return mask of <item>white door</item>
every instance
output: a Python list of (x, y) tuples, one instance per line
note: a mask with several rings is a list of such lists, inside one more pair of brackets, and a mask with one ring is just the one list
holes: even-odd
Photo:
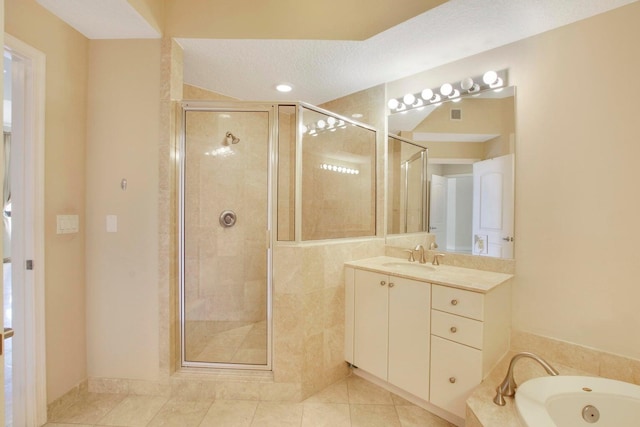
[(431, 186), (429, 208), (429, 232), (435, 236), (436, 243), (443, 249), (446, 247), (447, 239), (447, 178), (435, 174), (431, 176)]
[(11, 296), (12, 326), (17, 331), (12, 340), (12, 357), (11, 394), (12, 408), (4, 408), (11, 416), (13, 425), (29, 427), (43, 425), (46, 421), (46, 408), (44, 310), (44, 142), (44, 73), (45, 61), (44, 54), (5, 33), (5, 51), (10, 54), (12, 63), (11, 84), (11, 149), (9, 178), (11, 193)]
[(473, 172), (474, 180), (472, 254), (504, 258), (513, 258), (514, 224), (514, 184), (513, 180), (514, 162), (514, 155), (510, 154), (492, 159), (473, 163)]

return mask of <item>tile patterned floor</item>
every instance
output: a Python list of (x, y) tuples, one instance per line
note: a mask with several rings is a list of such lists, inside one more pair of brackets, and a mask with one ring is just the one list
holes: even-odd
[(153, 396), (123, 395), (86, 393), (63, 407), (57, 408), (50, 416), (49, 423), (44, 427), (97, 427), (108, 426), (131, 427), (272, 427), (321, 427), (454, 427), (450, 423), (357, 376), (352, 376), (333, 385), (300, 403), (231, 400), (199, 401), (184, 400), (178, 397), (169, 398)]

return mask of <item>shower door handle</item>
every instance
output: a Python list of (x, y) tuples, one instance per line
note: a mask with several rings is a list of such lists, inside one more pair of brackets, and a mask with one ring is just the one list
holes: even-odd
[(3, 338), (0, 342), (0, 356), (4, 354), (4, 340), (7, 339), (12, 338), (14, 335), (14, 329), (5, 327), (4, 330), (3, 334)]

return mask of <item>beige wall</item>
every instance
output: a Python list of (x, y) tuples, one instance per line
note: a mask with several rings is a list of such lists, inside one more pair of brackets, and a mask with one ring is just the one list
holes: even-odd
[[(47, 379), (47, 400), (52, 401), (86, 378), (85, 297), (85, 151), (86, 125), (86, 95), (88, 42), (83, 36), (31, 0), (10, 0), (5, 2), (5, 28), (6, 32), (46, 54), (45, 155), (45, 287)], [(57, 214), (78, 214), (80, 219), (80, 232), (76, 234), (56, 235), (56, 218)]]
[[(158, 327), (158, 159), (160, 104), (160, 40), (90, 41), (88, 96), (87, 141), (87, 352), (89, 377), (155, 379), (159, 376)], [(117, 215), (117, 233), (106, 233), (106, 215)], [(127, 191), (121, 190), (121, 181), (127, 179)]]
[(389, 84), (388, 95), (392, 97), (492, 69), (509, 68), (509, 83), (517, 86), (516, 113), (516, 278), (513, 297), (513, 324), (516, 329), (567, 341), (634, 358), (640, 358), (640, 340), (629, 335), (640, 321), (638, 276), (640, 268), (637, 258), (640, 229), (637, 225), (640, 206), (640, 194), (631, 184), (637, 181), (637, 160), (640, 156), (640, 130), (637, 126), (636, 100), (640, 95), (640, 86), (632, 84), (640, 73), (640, 57), (637, 53), (637, 41), (640, 37), (640, 3), (636, 2), (605, 14)]
[[(481, 99), (473, 98), (467, 98), (457, 103), (449, 102), (436, 109), (430, 114), (410, 132), (406, 132), (408, 139), (412, 138), (413, 133), (421, 132), (465, 134), (484, 134), (499, 135), (483, 143), (473, 142), (432, 142), (424, 143), (429, 149), (429, 155), (430, 159), (441, 158), (459, 158), (484, 160), (493, 157), (509, 154), (511, 149), (510, 142), (514, 132), (515, 119), (514, 112), (514, 97), (510, 97), (494, 99), (488, 98)], [(462, 120), (458, 121), (450, 119), (450, 109), (461, 109)]]

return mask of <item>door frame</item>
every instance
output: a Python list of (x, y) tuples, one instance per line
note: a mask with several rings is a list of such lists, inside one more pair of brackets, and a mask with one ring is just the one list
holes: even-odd
[[(22, 353), (19, 363), (14, 363), (14, 381), (22, 382), (24, 393), (18, 396), (14, 395), (14, 409), (20, 401), (24, 408), (22, 413), (14, 413), (14, 420), (26, 426), (39, 426), (47, 422), (46, 369), (45, 310), (45, 283), (44, 169), (45, 87), (46, 57), (44, 53), (5, 32), (4, 37), (4, 49), (9, 52), (23, 64), (24, 76), (24, 156), (21, 160), (24, 170), (24, 187), (18, 190), (33, 197), (24, 197), (25, 210), (32, 213), (25, 227), (24, 258), (33, 260), (34, 267), (31, 274), (25, 269), (25, 283), (23, 295), (23, 313), (16, 313), (21, 328), (13, 339), (13, 351), (14, 359)], [(18, 417), (25, 417), (21, 421)]]

